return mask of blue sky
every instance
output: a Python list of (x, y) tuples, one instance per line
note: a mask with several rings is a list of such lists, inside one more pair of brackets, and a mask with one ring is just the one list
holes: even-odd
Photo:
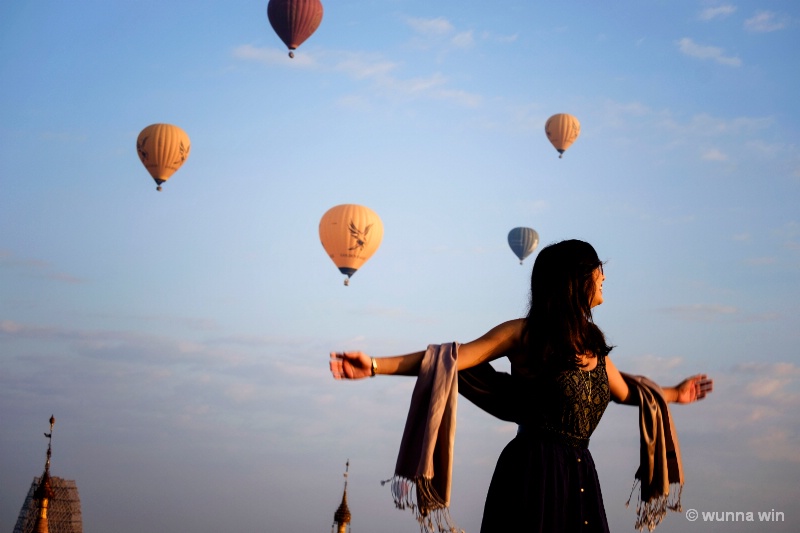
[[(330, 350), (361, 349), (375, 355), (407, 354), (431, 343), (472, 340), (501, 321), (525, 315), (531, 256), (521, 267), (505, 241), (513, 226), (535, 227), (543, 245), (570, 237), (590, 241), (606, 262), (605, 302), (594, 317), (613, 343), (616, 366), (670, 384), (699, 371), (714, 376), (717, 390), (706, 402), (674, 408), (687, 472), (683, 506), (704, 511), (785, 511), (786, 522), (769, 525), (769, 531), (796, 531), (800, 448), (800, 320), (800, 143), (799, 8), (790, 2), (641, 1), (552, 3), (359, 0), (326, 3), (322, 25), (291, 60), (266, 19), (266, 1), (4, 3), (0, 9), (0, 324), (0, 528), (12, 529), (31, 479), (43, 468), (48, 417), (56, 414), (52, 474), (78, 481), (85, 531), (248, 530), (325, 531), (341, 498), (343, 464), (350, 458), (349, 502), (356, 531), (416, 531), (413, 517), (395, 509), (381, 480), (390, 477), (414, 381), (403, 377), (342, 384), (331, 379), (326, 365)], [(452, 511), (461, 528), (476, 532), (494, 462), (515, 429), (460, 402)], [(634, 512), (624, 507), (637, 463), (636, 411), (612, 404), (592, 442), (612, 531), (633, 530)], [(347, 286), (319, 243), (317, 223), (327, 209), (342, 202), (367, 205), (380, 215), (386, 232), (380, 249)], [(159, 193), (135, 153), (138, 131), (157, 121), (180, 125), (193, 141), (190, 157)], [(560, 111), (580, 118), (582, 134), (561, 160), (544, 135), (544, 121)], [(701, 524), (672, 513), (658, 531), (750, 531), (753, 524)]]

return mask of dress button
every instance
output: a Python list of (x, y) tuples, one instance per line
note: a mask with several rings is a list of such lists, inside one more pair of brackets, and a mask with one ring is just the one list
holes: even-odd
[(588, 525), (588, 521), (585, 521), (584, 524), (587, 525)]
[(579, 458), (578, 457), (577, 462), (581, 462), (581, 459)]
[(584, 492), (584, 489), (582, 488), (581, 487), (580, 492)]

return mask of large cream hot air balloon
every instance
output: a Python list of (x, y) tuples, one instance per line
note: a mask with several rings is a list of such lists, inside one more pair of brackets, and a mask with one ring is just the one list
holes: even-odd
[(349, 278), (370, 258), (380, 245), (383, 235), (383, 225), (377, 214), (369, 208), (353, 204), (342, 204), (329, 209), (323, 216), (319, 225), (319, 232), (321, 243), (331, 259), (343, 274), (348, 277), (344, 280), (344, 285), (349, 285)]
[(562, 158), (565, 150), (570, 147), (580, 134), (580, 124), (577, 118), (569, 114), (562, 113), (553, 115), (546, 121), (545, 130), (547, 137), (559, 153), (559, 158)]
[(180, 127), (168, 124), (152, 124), (141, 131), (137, 140), (137, 152), (142, 163), (156, 182), (158, 191), (162, 190), (161, 184), (167, 181), (181, 166), (189, 156), (190, 148), (190, 141), (188, 135)]

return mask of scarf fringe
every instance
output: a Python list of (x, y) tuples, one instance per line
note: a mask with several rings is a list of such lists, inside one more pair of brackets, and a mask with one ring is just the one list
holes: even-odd
[(440, 498), (433, 487), (431, 478), (419, 477), (412, 479), (402, 476), (396, 475), (387, 480), (381, 482), (381, 486), (390, 483), (392, 495), (396, 508), (403, 510), (408, 509), (412, 511), (419, 524), (421, 533), (464, 533), (463, 529), (459, 530), (452, 520), (447, 503)]
[[(682, 485), (678, 483), (672, 483), (667, 494), (656, 496), (652, 496), (645, 501), (642, 501), (641, 492), (636, 507), (636, 511), (637, 517), (635, 523), (635, 528), (641, 532), (645, 526), (651, 532), (659, 525), (666, 515), (667, 511), (681, 512), (682, 508), (681, 501)], [(626, 507), (628, 507), (634, 491), (640, 480), (635, 479)]]

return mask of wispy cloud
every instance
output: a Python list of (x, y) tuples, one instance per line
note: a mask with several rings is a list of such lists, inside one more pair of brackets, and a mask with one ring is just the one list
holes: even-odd
[(735, 67), (741, 66), (742, 62), (738, 57), (732, 56), (727, 56), (722, 48), (713, 46), (701, 45), (696, 43), (690, 38), (685, 37), (677, 41), (677, 45), (682, 53), (688, 56), (703, 60), (711, 60), (723, 65)]
[(774, 395), (776, 393), (782, 389), (790, 381), (785, 378), (781, 378), (769, 377), (770, 378), (765, 378), (754, 380), (747, 384), (745, 391), (750, 397), (760, 398)]
[(786, 223), (783, 227), (776, 231), (776, 233), (783, 242), (784, 249), (800, 252), (800, 222), (793, 220)]
[(747, 142), (746, 145), (754, 154), (758, 154), (759, 156), (771, 159), (784, 152), (791, 150), (791, 147), (781, 142), (767, 142), (760, 139), (756, 139)]
[(800, 454), (797, 453), (798, 445), (797, 438), (792, 436), (784, 429), (773, 427), (765, 434), (752, 438), (749, 442), (757, 457), (763, 460), (770, 461), (784, 461), (792, 463), (796, 463), (800, 462)]
[(461, 48), (467, 48), (473, 45), (475, 40), (474, 41), (473, 30), (468, 31), (460, 32), (452, 38), (450, 42), (455, 46)]
[(723, 162), (728, 160), (728, 156), (724, 153), (718, 149), (709, 149), (702, 153), (702, 160)]
[(269, 65), (279, 65), (288, 68), (308, 68), (313, 67), (316, 63), (314, 56), (304, 51), (304, 53), (296, 53), (293, 59), (287, 58), (287, 52), (274, 48), (260, 48), (246, 43), (246, 45), (241, 45), (233, 49), (232, 56), (237, 59), (255, 61)]
[(427, 36), (442, 36), (447, 35), (455, 31), (454, 26), (446, 19), (442, 17), (432, 18), (425, 18), (407, 17), (406, 22), (416, 33)]
[[(669, 130), (676, 138), (691, 139), (733, 137), (737, 138), (766, 131), (775, 126), (776, 120), (770, 116), (763, 117), (731, 116), (722, 117), (703, 112), (695, 114), (687, 119), (679, 116), (669, 110), (662, 110), (653, 109), (640, 102), (626, 102), (606, 101), (597, 112), (602, 114), (603, 124), (619, 129), (629, 130), (633, 127), (646, 125), (650, 130)], [(769, 144), (757, 139), (746, 141), (746, 147), (766, 153), (774, 153), (779, 150), (789, 148), (782, 145)]]
[(664, 116), (662, 124), (670, 128), (680, 131), (682, 136), (702, 137), (739, 136), (744, 133), (754, 133), (769, 128), (775, 121), (770, 117), (745, 117), (721, 118), (705, 113), (695, 114), (686, 124), (677, 123), (671, 116)]
[(756, 33), (766, 33), (781, 30), (788, 26), (788, 18), (769, 11), (762, 11), (757, 13), (752, 17), (748, 19), (744, 22), (744, 28), (748, 31)]
[(791, 391), (791, 384), (800, 380), (800, 367), (793, 363), (789, 362), (763, 363), (752, 362), (737, 364), (733, 369), (736, 373), (749, 376), (744, 389), (745, 393), (752, 398), (770, 398), (781, 401), (800, 401), (800, 395), (795, 391)]
[(173, 338), (128, 331), (110, 330), (83, 330), (50, 325), (26, 324), (11, 320), (0, 320), (0, 339), (7, 341), (27, 341), (59, 344), (59, 351), (95, 360), (110, 361), (124, 361), (137, 365), (164, 365), (189, 362), (219, 365), (238, 364), (242, 359), (241, 353), (231, 350), (230, 346), (218, 347), (211, 343), (184, 338)]
[(487, 31), (483, 31), (481, 34), (481, 39), (486, 40), (492, 40), (496, 42), (505, 43), (511, 43), (517, 41), (519, 37), (519, 34), (496, 35), (491, 33)]
[(34, 337), (47, 339), (57, 337), (55, 328), (36, 326), (38, 327), (28, 326), (12, 320), (0, 320), (0, 335), (4, 335), (9, 337), (28, 338)]
[[(415, 34), (414, 45), (422, 48), (445, 47), (462, 49), (469, 48), (475, 44), (475, 33), (473, 29), (459, 31), (450, 21), (442, 17), (432, 18), (424, 18), (406, 17), (405, 22)], [(516, 39), (516, 36), (505, 36), (495, 39), (501, 42), (505, 42)], [(484, 39), (491, 38), (487, 32), (483, 32), (480, 36)]]
[(698, 19), (706, 21), (726, 17), (736, 12), (737, 8), (732, 5), (721, 5), (718, 6), (707, 8), (700, 12)]
[(705, 431), (711, 431), (721, 439), (737, 436), (730, 441), (729, 453), (743, 455), (754, 455), (763, 461), (800, 462), (800, 456), (798, 452), (798, 420), (795, 414), (800, 407), (800, 368), (792, 362), (747, 362), (714, 373), (715, 390), (706, 402), (707, 409), (701, 416), (705, 419), (697, 421)]
[(743, 260), (743, 264), (751, 266), (765, 266), (777, 264), (778, 260), (774, 257), (754, 257)]
[(635, 356), (620, 356), (617, 362), (624, 371), (635, 374), (645, 375), (655, 380), (661, 380), (676, 373), (681, 369), (685, 362), (684, 358), (679, 356), (661, 356), (649, 353)]
[(448, 87), (449, 80), (441, 73), (434, 73), (428, 76), (404, 79), (388, 76), (375, 77), (375, 82), (388, 94), (398, 97), (424, 98), (436, 100), (448, 101), (464, 107), (476, 107), (481, 103), (482, 99), (479, 95), (462, 90)]
[(7, 250), (0, 250), (0, 268), (4, 267), (15, 270), (17, 274), (26, 277), (30, 277), (55, 281), (72, 284), (84, 283), (84, 280), (73, 275), (58, 270), (49, 263), (43, 260), (17, 257), (11, 252)]
[(712, 321), (724, 316), (736, 315), (739, 311), (736, 307), (728, 305), (714, 304), (691, 304), (693, 305), (677, 306), (663, 308), (662, 311), (683, 320), (705, 322)]
[(67, 131), (58, 132), (50, 131), (45, 131), (40, 134), (40, 139), (47, 141), (55, 141), (69, 143), (75, 142), (80, 143), (87, 141), (88, 138), (86, 134)]
[[(446, 101), (462, 107), (477, 107), (482, 101), (482, 97), (475, 93), (451, 87), (449, 79), (441, 73), (433, 73), (427, 76), (403, 78), (397, 74), (401, 65), (376, 54), (348, 52), (324, 52), (313, 55), (305, 54), (302, 61), (296, 62), (302, 57), (298, 54), (293, 60), (287, 60), (274, 50), (257, 48), (250, 45), (243, 45), (233, 50), (233, 56), (237, 59), (262, 63), (271, 66), (278, 65), (323, 70), (344, 74), (353, 79), (370, 83), (374, 94), (382, 94), (385, 98), (398, 99), (424, 99)], [(363, 97), (349, 95), (341, 97), (340, 101), (352, 107), (368, 105)]]
[(524, 200), (520, 202), (524, 210), (525, 210), (531, 214), (539, 214), (547, 211), (550, 207), (547, 201), (540, 199), (535, 200)]
[[(689, 153), (707, 165), (715, 164), (727, 173), (752, 165), (757, 162), (780, 163), (780, 169), (775, 172), (775, 179), (799, 180), (800, 172), (794, 147), (791, 142), (774, 134), (781, 118), (776, 116), (739, 116), (729, 113), (722, 115), (701, 112), (688, 116), (667, 108), (655, 109), (636, 101), (622, 102), (609, 100), (595, 107), (595, 132), (601, 133), (621, 151), (639, 150), (643, 139), (652, 137), (658, 140), (650, 145), (659, 149), (651, 155), (658, 158), (672, 153), (681, 152), (681, 157)], [(543, 121), (533, 110), (528, 112), (532, 129), (538, 129), (537, 118)]]
[(708, 323), (722, 321), (740, 323), (756, 323), (777, 321), (782, 319), (781, 314), (776, 312), (752, 313), (744, 313), (737, 307), (729, 305), (717, 304), (694, 304), (690, 305), (666, 307), (659, 310), (661, 312), (669, 315), (679, 320), (700, 323)]
[(398, 68), (397, 64), (379, 57), (365, 54), (353, 53), (341, 54), (332, 62), (334, 70), (344, 73), (353, 78), (358, 80), (371, 79), (384, 79), (390, 76), (390, 74)]

